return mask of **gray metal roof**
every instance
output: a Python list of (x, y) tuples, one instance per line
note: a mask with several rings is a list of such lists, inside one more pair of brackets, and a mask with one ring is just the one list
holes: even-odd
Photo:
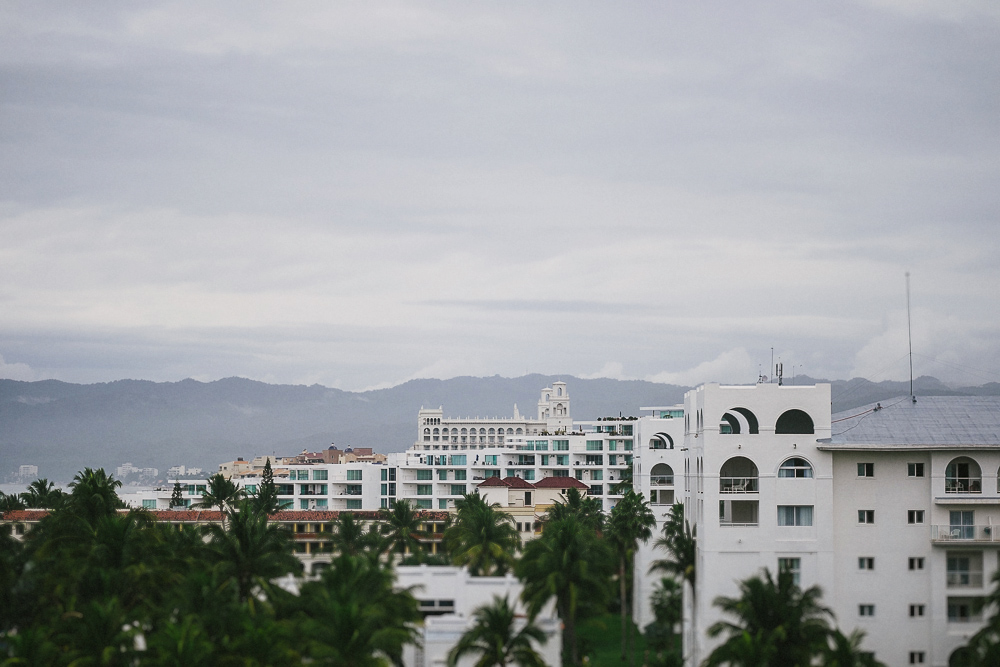
[(831, 440), (822, 442), (831, 449), (862, 447), (889, 448), (904, 447), (1000, 447), (1000, 396), (977, 397), (965, 396), (916, 396), (916, 403), (907, 396), (883, 401), (880, 409), (875, 409), (877, 404), (871, 404), (832, 415)]

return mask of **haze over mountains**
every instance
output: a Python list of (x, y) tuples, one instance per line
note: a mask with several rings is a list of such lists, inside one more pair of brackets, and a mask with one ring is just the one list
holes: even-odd
[[(0, 478), (6, 478), (22, 464), (38, 464), (40, 476), (65, 483), (83, 466), (113, 468), (127, 461), (141, 467), (158, 467), (164, 476), (168, 467), (180, 464), (215, 471), (221, 461), (267, 453), (285, 455), (324, 448), (335, 442), (341, 449), (351, 446), (372, 447), (381, 452), (401, 451), (413, 444), (417, 435), (416, 419), (419, 408), (443, 406), (446, 416), (512, 417), (514, 403), (522, 414), (534, 416), (540, 389), (558, 379), (568, 382), (572, 415), (577, 419), (639, 414), (639, 407), (681, 404), (686, 387), (648, 382), (531, 374), (516, 378), (493, 377), (413, 380), (392, 388), (352, 393), (320, 386), (275, 385), (239, 378), (229, 378), (207, 383), (190, 380), (168, 383), (131, 380), (85, 385), (50, 380), (34, 382), (0, 380)], [(832, 382), (834, 412), (910, 393), (908, 382), (854, 380)], [(916, 395), (1000, 395), (1000, 383), (952, 389), (933, 377), (921, 377), (913, 383)], [(821, 380), (799, 376), (796, 384), (810, 384)]]

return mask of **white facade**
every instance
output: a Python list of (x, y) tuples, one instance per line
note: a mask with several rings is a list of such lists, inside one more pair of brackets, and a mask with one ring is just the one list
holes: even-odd
[(818, 584), (842, 631), (865, 630), (863, 647), (889, 666), (916, 664), (944, 666), (982, 625), (974, 600), (987, 594), (1000, 557), (1000, 398), (908, 397), (831, 416), (829, 385), (729, 387), (709, 384), (688, 392), (685, 405), (685, 512), (697, 531), (697, 585), (685, 608), (685, 655), (690, 665), (700, 664), (720, 640), (707, 637), (706, 629), (722, 617), (712, 603), (717, 596), (738, 596), (737, 582), (769, 568), (773, 573), (783, 566), (795, 571), (803, 588)]
[[(447, 665), (447, 656), (463, 633), (472, 626), (474, 613), (477, 608), (492, 603), (494, 597), (507, 598), (518, 613), (524, 615), (526, 611), (520, 599), (523, 586), (512, 574), (502, 577), (471, 577), (465, 568), (451, 567), (431, 567), (423, 566), (397, 566), (397, 585), (401, 588), (414, 587), (413, 592), (425, 617), (423, 626), (421, 647), (407, 646), (403, 656), (406, 667), (442, 667)], [(554, 603), (550, 602), (535, 620), (547, 637), (545, 644), (535, 647), (547, 665), (556, 666), (560, 664), (561, 642), (560, 622), (554, 611)], [(476, 663), (476, 656), (469, 655), (458, 662), (459, 667), (470, 667)]]

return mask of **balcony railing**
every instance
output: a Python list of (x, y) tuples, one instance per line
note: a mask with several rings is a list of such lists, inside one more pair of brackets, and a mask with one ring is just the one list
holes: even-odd
[(956, 525), (931, 525), (931, 539), (935, 542), (1000, 542), (1000, 526), (984, 525), (977, 525), (973, 526), (967, 525), (962, 526)]
[(758, 493), (758, 477), (720, 477), (720, 493), (727, 494), (735, 494)]
[(949, 571), (947, 574), (947, 588), (960, 588), (964, 587), (973, 588), (982, 588), (984, 577), (982, 571)]
[(674, 482), (674, 477), (671, 475), (655, 475), (650, 477), (651, 485), (654, 486), (673, 486)]
[(947, 477), (945, 481), (945, 493), (954, 494), (958, 494), (971, 493), (978, 494), (982, 493), (982, 482), (980, 477)]

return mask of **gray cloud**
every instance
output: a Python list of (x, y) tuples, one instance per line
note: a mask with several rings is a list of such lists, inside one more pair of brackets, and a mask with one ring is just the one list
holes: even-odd
[(749, 382), (774, 347), (813, 376), (878, 373), (899, 346), (904, 271), (913, 271), (915, 318), (926, 372), (961, 380), (963, 366), (1000, 376), (997, 311), (998, 122), (1000, 19), (991, 3), (865, 3), (817, 5), (778, 2), (753, 5), (648, 3), (630, 8), (583, 4), (479, 6), (462, 3), (330, 7), (305, 3), (247, 7), (170, 3), (105, 7), (29, 4), (0, 7), (0, 235), (1, 373), (93, 381), (135, 376), (161, 380), (232, 375), (361, 389), (418, 376), (539, 372), (692, 379), (697, 371)]

